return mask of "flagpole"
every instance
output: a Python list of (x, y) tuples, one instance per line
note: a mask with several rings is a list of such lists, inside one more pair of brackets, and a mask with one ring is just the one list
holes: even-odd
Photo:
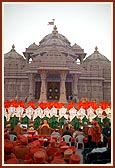
[(53, 20), (54, 23), (55, 21), (55, 19), (51, 19)]
[[(53, 20), (54, 23), (55, 21), (55, 19), (51, 19)], [(55, 23), (54, 25), (53, 29), (55, 27)]]

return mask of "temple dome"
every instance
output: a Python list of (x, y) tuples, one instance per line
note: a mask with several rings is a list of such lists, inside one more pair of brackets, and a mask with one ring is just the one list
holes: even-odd
[(103, 74), (104, 71), (107, 71), (109, 72), (106, 72), (106, 74), (110, 72), (109, 71), (111, 71), (111, 63), (104, 55), (100, 54), (97, 47), (95, 47), (95, 49), (94, 53), (87, 57), (83, 62), (83, 67), (88, 70), (92, 71), (96, 71), (99, 72), (99, 75)]
[(36, 45), (35, 42), (29, 46), (28, 49), (37, 49), (38, 47), (37, 43)]
[(75, 52), (84, 53), (84, 49), (83, 49), (78, 45), (75, 43), (72, 47), (72, 48)]
[(110, 64), (110, 62), (105, 56), (100, 53), (99, 52), (97, 47), (95, 47), (95, 49), (94, 53), (87, 57), (84, 61), (85, 64), (85, 62), (96, 61), (102, 61), (109, 62)]
[(39, 43), (41, 45), (46, 43), (47, 41), (48, 39), (48, 41), (51, 40), (56, 40), (57, 39), (62, 42), (63, 45), (70, 45), (71, 44), (67, 38), (63, 35), (58, 33), (57, 28), (55, 25), (53, 30), (52, 33), (49, 34), (44, 37)]
[(16, 52), (15, 48), (14, 50), (15, 47), (13, 43), (12, 48), (8, 53), (4, 54), (4, 66), (5, 72), (7, 69), (8, 73), (10, 73), (10, 69), (14, 69), (16, 73), (17, 69), (19, 71), (24, 69), (26, 64), (26, 61), (23, 56)]
[(39, 46), (37, 50), (33, 53), (33, 55), (37, 55), (42, 53), (46, 53), (50, 51), (55, 48), (61, 52), (61, 53), (70, 54), (74, 56), (75, 56), (75, 52), (73, 50), (71, 46), (71, 44), (67, 38), (63, 35), (58, 33), (57, 28), (55, 25), (54, 28), (52, 32), (53, 33), (51, 33), (47, 35), (39, 42)]
[(4, 54), (4, 58), (7, 59), (19, 59), (17, 60), (21, 59), (19, 60), (24, 60), (23, 56), (16, 52), (14, 44), (13, 43), (12, 48), (8, 53)]

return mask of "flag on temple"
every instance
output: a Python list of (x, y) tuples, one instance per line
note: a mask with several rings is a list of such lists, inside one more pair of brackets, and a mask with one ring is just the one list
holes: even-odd
[(54, 24), (53, 20), (52, 22), (48, 22), (48, 25), (54, 25)]
[(48, 25), (54, 25), (55, 18), (54, 20), (53, 18), (51, 22), (48, 22)]

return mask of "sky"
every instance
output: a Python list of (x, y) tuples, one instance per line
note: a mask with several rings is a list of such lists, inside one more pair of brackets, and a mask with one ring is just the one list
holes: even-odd
[(13, 43), (17, 52), (22, 55), (26, 48), (28, 48), (34, 41), (38, 45), (41, 40), (47, 35), (51, 33), (53, 29), (53, 25), (48, 25), (48, 22), (52, 21), (52, 19), (55, 19), (55, 24), (59, 33), (63, 35), (70, 41), (71, 45), (74, 45), (75, 43), (81, 47), (87, 55), (86, 56), (91, 55), (94, 51), (96, 46), (98, 47), (98, 51), (102, 54), (106, 56), (110, 61), (112, 60), (113, 48), (113, 41), (112, 37), (113, 31), (112, 29), (113, 25), (113, 18), (112, 3), (107, 2), (103, 3), (92, 3), (64, 2), (57, 3), (55, 2), (42, 2), (34, 3), (36, 2), (26, 3), (20, 3), (16, 2), (14, 3), (8, 2), (10, 3), (3, 3), (3, 10), (2, 15), (3, 19), (2, 28), (3, 49), (3, 53), (7, 53), (11, 50)]

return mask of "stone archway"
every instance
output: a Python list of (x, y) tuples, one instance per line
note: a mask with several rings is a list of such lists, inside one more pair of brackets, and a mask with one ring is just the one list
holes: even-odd
[(60, 82), (47, 82), (47, 100), (59, 100), (60, 94)]

